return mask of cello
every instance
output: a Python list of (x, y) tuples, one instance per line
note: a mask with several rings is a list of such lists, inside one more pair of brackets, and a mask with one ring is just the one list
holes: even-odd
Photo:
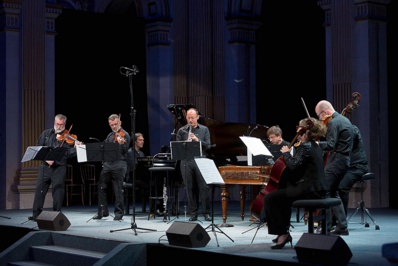
[[(275, 191), (278, 187), (281, 180), (284, 180), (283, 175), (288, 173), (285, 172), (286, 164), (283, 156), (280, 156), (275, 162), (272, 167), (266, 187), (261, 190), (256, 198), (251, 205), (251, 215), (260, 221), (262, 220), (261, 215), (264, 205), (264, 198), (267, 194)], [(307, 126), (300, 129), (297, 133), (294, 138), (289, 145), (289, 149), (294, 145), (296, 145), (296, 141), (298, 136), (304, 133), (314, 125), (311, 120), (307, 118)], [(307, 113), (308, 117), (310, 117), (308, 112), (306, 108)], [(304, 107), (305, 107), (304, 101), (302, 99)]]

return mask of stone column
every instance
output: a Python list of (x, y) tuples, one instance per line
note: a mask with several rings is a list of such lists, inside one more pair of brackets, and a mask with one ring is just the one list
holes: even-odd
[[(388, 154), (387, 78), (386, 45), (386, 6), (391, 0), (370, 1), (366, 0), (347, 1), (343, 0), (322, 0), (317, 2), (325, 11), (325, 24), (326, 54), (327, 100), (331, 101), (337, 111), (341, 112), (353, 100), (352, 92), (360, 92), (360, 106), (347, 117), (360, 128), (369, 162), (370, 170), (376, 174), (376, 179), (371, 182), (370, 187), (365, 194), (365, 201), (368, 207), (388, 207), (388, 181), (389, 177)], [(350, 196), (349, 208), (356, 208), (359, 200), (359, 192), (354, 188)]]

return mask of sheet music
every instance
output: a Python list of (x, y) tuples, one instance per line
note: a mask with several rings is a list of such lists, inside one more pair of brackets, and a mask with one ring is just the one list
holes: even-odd
[(247, 147), (250, 152), (255, 156), (260, 155), (264, 155), (273, 156), (271, 153), (264, 144), (259, 138), (243, 136), (240, 137), (240, 138), (244, 143)]
[(199, 169), (207, 184), (224, 184), (224, 181), (217, 168), (213, 160), (206, 158), (196, 158), (194, 159)]
[(77, 159), (77, 160), (79, 163), (82, 162), (87, 162), (87, 158), (86, 145), (84, 144), (80, 144), (82, 145), (76, 145)]

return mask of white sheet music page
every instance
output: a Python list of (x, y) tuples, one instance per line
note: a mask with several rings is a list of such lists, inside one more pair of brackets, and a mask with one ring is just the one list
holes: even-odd
[(264, 144), (259, 138), (245, 136), (241, 136), (240, 138), (244, 143), (247, 147), (250, 152), (255, 156), (260, 155), (264, 155), (273, 156), (271, 153)]
[(87, 162), (87, 158), (86, 145), (84, 144), (80, 144), (82, 145), (76, 145), (77, 159), (77, 160), (79, 163), (82, 162)]
[(207, 184), (216, 184), (214, 185), (220, 184), (224, 184), (224, 181), (217, 168), (213, 160), (206, 158), (196, 158), (194, 159), (199, 169)]

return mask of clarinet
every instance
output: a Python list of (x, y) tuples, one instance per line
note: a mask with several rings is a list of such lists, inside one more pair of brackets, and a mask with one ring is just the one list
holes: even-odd
[(163, 189), (163, 198), (164, 216), (163, 221), (167, 221), (167, 202), (168, 198), (167, 193), (167, 186), (166, 181), (167, 183), (167, 179), (165, 176), (164, 180)]
[(192, 141), (191, 136), (190, 136), (192, 131), (192, 127), (193, 126), (189, 125), (189, 128), (187, 141)]

